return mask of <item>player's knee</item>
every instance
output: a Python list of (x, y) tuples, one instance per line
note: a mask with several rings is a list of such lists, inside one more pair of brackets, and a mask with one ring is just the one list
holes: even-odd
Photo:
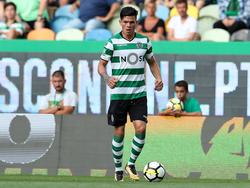
[(114, 135), (121, 137), (124, 136), (124, 127), (116, 127), (114, 131)]
[(141, 134), (146, 132), (146, 126), (144, 125), (139, 125), (141, 126), (137, 126), (135, 129), (135, 132)]

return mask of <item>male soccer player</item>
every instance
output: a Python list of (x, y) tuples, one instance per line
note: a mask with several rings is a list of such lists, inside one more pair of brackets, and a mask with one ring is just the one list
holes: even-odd
[(53, 72), (51, 80), (54, 88), (55, 89), (55, 93), (50, 93), (47, 95), (41, 100), (39, 113), (48, 114), (54, 114), (58, 115), (65, 114), (72, 114), (74, 111), (75, 107), (77, 103), (77, 95), (72, 91), (65, 89), (65, 84), (66, 82), (64, 72), (60, 70)]
[[(122, 31), (110, 38), (105, 46), (99, 63), (98, 70), (99, 74), (103, 77), (107, 84), (111, 89), (111, 101), (108, 112), (108, 124), (114, 127), (114, 133), (112, 143), (112, 150), (115, 167), (115, 181), (123, 181), (123, 172), (122, 165), (123, 149), (124, 131), (128, 113), (135, 129), (135, 135), (132, 142), (131, 154), (128, 162), (125, 168), (125, 170), (133, 180), (140, 180), (136, 170), (135, 165), (136, 160), (140, 154), (144, 145), (147, 119), (147, 104), (145, 80), (145, 64), (148, 63), (155, 78), (155, 90), (159, 91), (163, 89), (163, 84), (160, 73), (159, 67), (153, 55), (151, 43), (147, 37), (135, 32), (136, 25), (137, 11), (131, 7), (124, 7), (120, 13), (120, 23)], [(109, 61), (111, 62), (112, 76), (108, 75), (106, 71), (106, 66)]]
[(176, 95), (176, 96), (179, 100), (183, 102), (184, 106), (184, 110), (182, 111), (166, 111), (166, 110), (159, 112), (159, 115), (179, 116), (202, 116), (200, 105), (197, 99), (196, 99), (192, 97), (188, 97), (188, 84), (185, 80), (181, 80), (181, 81), (176, 82), (174, 87)]

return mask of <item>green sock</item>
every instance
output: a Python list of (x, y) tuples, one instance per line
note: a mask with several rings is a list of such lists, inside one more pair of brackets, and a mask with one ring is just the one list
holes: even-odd
[(136, 133), (133, 139), (132, 144), (131, 152), (130, 157), (128, 163), (128, 165), (134, 165), (137, 159), (141, 152), (144, 145), (145, 139), (145, 133)]
[(115, 136), (113, 136), (112, 145), (112, 149), (113, 157), (115, 165), (115, 171), (120, 171), (124, 170), (122, 169), (122, 165), (123, 149), (123, 144), (124, 136), (121, 137), (113, 135)]

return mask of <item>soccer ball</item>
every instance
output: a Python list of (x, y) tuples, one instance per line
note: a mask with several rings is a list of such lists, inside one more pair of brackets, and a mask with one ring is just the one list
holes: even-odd
[(145, 179), (149, 181), (150, 182), (158, 182), (162, 181), (162, 180), (164, 177), (166, 173), (164, 168), (162, 164), (159, 163), (154, 161), (155, 162), (149, 162), (149, 163), (145, 165), (143, 172)]
[(173, 98), (169, 99), (169, 100), (167, 104), (167, 110), (176, 111), (182, 111), (184, 110), (184, 106), (182, 101), (181, 101), (177, 98)]

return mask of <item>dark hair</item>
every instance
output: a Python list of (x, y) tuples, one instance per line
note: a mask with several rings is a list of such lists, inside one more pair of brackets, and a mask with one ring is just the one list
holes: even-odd
[(185, 4), (187, 8), (188, 5), (187, 0), (177, 0), (175, 4), (177, 5), (178, 4)]
[(188, 85), (187, 81), (183, 80), (179, 80), (181, 81), (176, 82), (174, 86), (177, 87), (184, 87), (184, 88), (188, 93)]
[(122, 9), (120, 13), (120, 17), (121, 21), (125, 16), (135, 16), (136, 19), (138, 14), (137, 10), (132, 7), (128, 6), (123, 8)]
[(4, 5), (4, 9), (5, 11), (7, 7), (11, 6), (15, 7), (14, 8), (16, 12), (17, 7), (16, 6), (13, 2), (6, 2)]
[(65, 75), (63, 71), (62, 70), (59, 70), (55, 71), (52, 75), (52, 77), (63, 77), (61, 78), (65, 79)]

